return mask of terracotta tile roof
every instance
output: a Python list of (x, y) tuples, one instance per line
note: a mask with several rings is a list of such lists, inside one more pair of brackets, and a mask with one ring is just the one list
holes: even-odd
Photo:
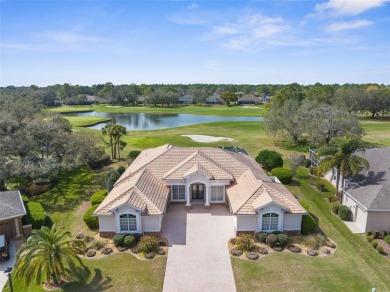
[(164, 181), (172, 179), (185, 181), (183, 177), (198, 171), (214, 179), (230, 180), (232, 184), (225, 189), (234, 214), (255, 214), (255, 210), (271, 200), (276, 203), (286, 208), (286, 212), (297, 213), (306, 213), (293, 196), (283, 185), (272, 182), (253, 158), (245, 154), (232, 152), (224, 149), (207, 147), (180, 147), (169, 145), (164, 145), (159, 147), (143, 151), (134, 161), (116, 183), (113, 189), (95, 212), (95, 214), (110, 214), (112, 209), (124, 204), (128, 204), (142, 210), (145, 214), (163, 214), (165, 211), (169, 190)]

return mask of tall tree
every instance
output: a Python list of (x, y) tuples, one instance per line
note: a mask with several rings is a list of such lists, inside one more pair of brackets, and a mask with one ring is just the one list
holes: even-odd
[(78, 270), (78, 264), (83, 265), (83, 264), (78, 254), (84, 254), (83, 249), (86, 245), (83, 241), (71, 238), (71, 233), (57, 228), (53, 225), (51, 229), (44, 227), (38, 230), (33, 230), (31, 235), (21, 247), (16, 257), (15, 272), (17, 277), (23, 277), (26, 284), (29, 285), (35, 278), (35, 282), (38, 286), (44, 280), (46, 284), (52, 283), (59, 286), (63, 280), (68, 280), (72, 278)]
[(116, 159), (118, 153), (118, 158), (120, 161), (120, 152), (121, 148), (123, 149), (122, 145), (124, 145), (123, 142), (122, 140), (121, 142), (121, 137), (126, 134), (126, 128), (123, 126), (118, 124), (114, 124), (112, 131), (113, 138), (114, 142), (114, 159)]
[(335, 168), (337, 172), (336, 177), (336, 194), (337, 196), (340, 182), (340, 177), (344, 178), (345, 176), (352, 175), (357, 175), (361, 167), (367, 169), (369, 168), (369, 164), (367, 160), (357, 154), (356, 152), (361, 146), (361, 142), (360, 137), (351, 135), (345, 135), (347, 136), (334, 138), (331, 142), (331, 145), (322, 147), (317, 152), (318, 157), (320, 157), (319, 170), (324, 173)]
[(230, 103), (230, 102), (234, 102), (237, 101), (238, 98), (236, 94), (232, 92), (228, 91), (224, 91), (221, 95), (221, 98), (229, 107)]
[(108, 134), (109, 136), (109, 141), (108, 146), (110, 146), (111, 150), (111, 156), (113, 160), (114, 158), (114, 136), (113, 131), (115, 123), (109, 122), (102, 128), (102, 131), (103, 135)]

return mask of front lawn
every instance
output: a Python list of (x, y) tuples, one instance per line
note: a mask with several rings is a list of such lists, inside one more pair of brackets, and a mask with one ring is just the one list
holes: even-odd
[(342, 221), (331, 213), (329, 204), (325, 199), (328, 195), (333, 193), (333, 189), (327, 184), (328, 192), (318, 192), (309, 185), (310, 178), (306, 169), (300, 168), (298, 172), (298, 176), (288, 188), (293, 194), (301, 199), (310, 206), (310, 211), (318, 218), (320, 228), (327, 236), (335, 241), (338, 249), (333, 256), (316, 258), (284, 252), (270, 254), (264, 258), (256, 261), (249, 261), (232, 258), (232, 265), (238, 291), (280, 290), (297, 291), (370, 291), (375, 287), (379, 291), (390, 291), (390, 261), (374, 250), (360, 235), (352, 234)]
[[(76, 291), (113, 291), (117, 292), (138, 291), (162, 291), (166, 262), (166, 257), (159, 257), (152, 260), (139, 260), (128, 253), (119, 253), (111, 255), (98, 259), (87, 259), (83, 260), (84, 264), (88, 267), (89, 271), (82, 276), (78, 282), (70, 283), (56, 291), (67, 291), (71, 292)], [(13, 277), (14, 291), (36, 292), (47, 291), (40, 286), (31, 283), (27, 288), (21, 279)], [(8, 284), (3, 291), (8, 292), (10, 291)]]

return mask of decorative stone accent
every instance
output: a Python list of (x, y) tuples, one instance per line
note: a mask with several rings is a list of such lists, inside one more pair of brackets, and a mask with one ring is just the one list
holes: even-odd
[(94, 257), (96, 255), (96, 251), (92, 250), (90, 250), (87, 252), (87, 256), (90, 257)]
[(110, 248), (105, 248), (102, 250), (102, 254), (105, 255), (107, 255), (113, 252), (114, 251)]
[(121, 252), (123, 252), (127, 250), (129, 248), (125, 247), (118, 247), (118, 250)]
[(275, 246), (274, 245), (273, 250), (279, 252), (283, 251), (283, 247), (279, 246)]
[(322, 253), (327, 255), (331, 254), (330, 250), (327, 248), (323, 248), (321, 249)]
[(255, 252), (250, 252), (246, 253), (246, 255), (247, 259), (254, 260), (258, 259), (259, 257), (259, 255)]
[(259, 247), (257, 250), (260, 254), (264, 254), (262, 255), (268, 254), (268, 250), (267, 249), (263, 247)]
[(160, 249), (156, 252), (160, 255), (165, 255), (165, 251), (162, 249)]
[(302, 252), (302, 249), (298, 246), (292, 245), (288, 248), (291, 252), (298, 253)]
[(135, 247), (131, 249), (131, 252), (135, 254), (141, 253), (140, 252), (140, 250), (136, 247)]
[(325, 241), (325, 246), (329, 247), (330, 248), (334, 248), (332, 249), (336, 248), (336, 247), (335, 243), (331, 242), (332, 241), (327, 241), (326, 243)]
[(86, 247), (84, 249), (83, 247), (83, 252), (86, 253), (90, 250), (88, 249), (90, 248)]
[(311, 256), (317, 256), (318, 254), (318, 252), (314, 250), (307, 250), (307, 254)]
[(237, 249), (238, 248), (234, 248), (231, 250), (231, 254), (234, 256), (241, 256), (243, 254), (243, 250)]
[(153, 259), (154, 257), (154, 253), (152, 252), (145, 254), (145, 258), (148, 259)]
[(76, 239), (80, 239), (84, 238), (84, 234), (83, 233), (79, 233), (76, 235)]

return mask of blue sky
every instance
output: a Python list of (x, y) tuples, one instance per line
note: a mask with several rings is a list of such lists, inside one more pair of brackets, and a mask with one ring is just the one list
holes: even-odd
[(0, 86), (36, 84), (42, 86), (60, 83), (87, 85), (109, 82), (116, 84), (143, 83), (228, 83), (243, 84), (288, 83), (312, 84), (318, 82), (325, 83), (368, 83), (372, 82), (390, 84), (390, 0), (258, 1), (58, 1), (22, 1), (0, 0), (1, 10), (1, 65)]

